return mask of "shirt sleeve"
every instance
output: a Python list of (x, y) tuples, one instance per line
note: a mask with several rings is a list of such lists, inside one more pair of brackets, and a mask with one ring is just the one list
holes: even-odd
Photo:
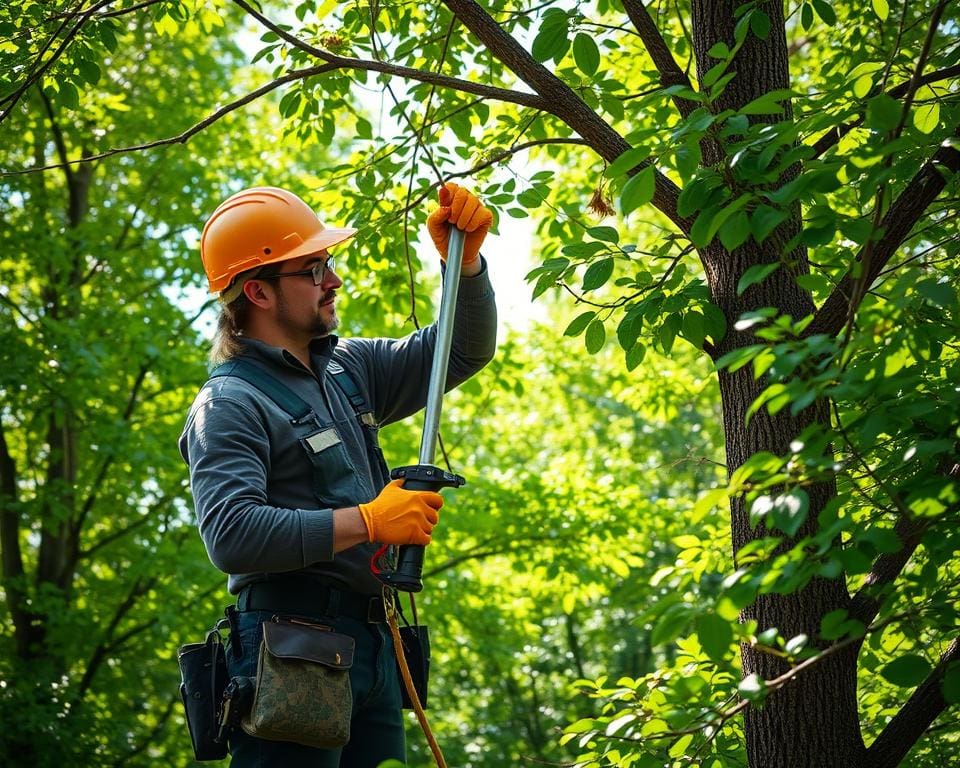
[(190, 469), (191, 485), (201, 536), (212, 563), (227, 574), (293, 571), (314, 563), (333, 559), (333, 513), (331, 509), (311, 510), (278, 507), (267, 503), (267, 477), (270, 470), (270, 442), (263, 420), (246, 406), (229, 398), (200, 395), (180, 439), (180, 450)]
[[(411, 415), (425, 406), (429, 380), (438, 329), (435, 323), (400, 339), (376, 338), (347, 338), (338, 350), (345, 363), (362, 374), (367, 386), (375, 417), (380, 424), (388, 424)], [(497, 315), (494, 294), (484, 261), (482, 270), (478, 275), (460, 279), (445, 392), (451, 390), (480, 370), (493, 358), (496, 347)]]

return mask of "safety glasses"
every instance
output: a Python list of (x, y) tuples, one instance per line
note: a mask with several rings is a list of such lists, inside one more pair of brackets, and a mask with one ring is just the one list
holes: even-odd
[(312, 276), (313, 280), (315, 286), (321, 286), (328, 272), (333, 273), (335, 269), (334, 260), (332, 256), (328, 256), (324, 261), (315, 263), (310, 269), (283, 273), (277, 273), (262, 277), (259, 276), (254, 279), (269, 280), (276, 278), (294, 276)]

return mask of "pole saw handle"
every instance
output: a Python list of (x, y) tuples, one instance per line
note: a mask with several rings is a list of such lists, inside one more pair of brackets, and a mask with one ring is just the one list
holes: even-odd
[[(464, 478), (434, 466), (436, 447), (438, 439), (440, 417), (448, 367), (464, 248), (464, 232), (452, 224), (449, 229), (449, 241), (440, 312), (437, 322), (437, 335), (428, 388), (420, 450), (418, 458), (419, 464), (395, 469), (391, 474), (391, 479), (404, 478), (404, 488), (410, 490), (425, 490), (437, 492), (443, 487), (460, 487), (466, 482)], [(414, 545), (400, 546), (395, 570), (378, 569), (374, 571), (377, 578), (386, 585), (402, 592), (418, 592), (423, 589), (422, 578), (424, 547)], [(450, 191), (444, 186), (440, 192), (441, 205), (450, 203)]]
[[(396, 568), (392, 570), (380, 569), (375, 574), (382, 583), (399, 591), (406, 592), (419, 592), (423, 589), (422, 574), (425, 546), (407, 545), (399, 548)], [(403, 488), (407, 490), (439, 492), (443, 487), (459, 487), (465, 484), (464, 478), (431, 465), (413, 465), (395, 469), (391, 473), (391, 479), (404, 479)]]

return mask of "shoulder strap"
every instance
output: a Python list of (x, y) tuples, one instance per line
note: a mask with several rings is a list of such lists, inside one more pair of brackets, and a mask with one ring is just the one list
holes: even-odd
[(327, 371), (330, 375), (333, 382), (348, 399), (356, 415), (362, 423), (374, 425), (372, 411), (355, 380), (341, 364), (331, 361), (327, 365)]
[(228, 361), (217, 367), (210, 375), (210, 379), (221, 377), (233, 376), (242, 379), (255, 387), (270, 398), (273, 402), (295, 420), (301, 420), (312, 412), (312, 408), (301, 398), (293, 392), (285, 385), (258, 365), (243, 357), (239, 357)]

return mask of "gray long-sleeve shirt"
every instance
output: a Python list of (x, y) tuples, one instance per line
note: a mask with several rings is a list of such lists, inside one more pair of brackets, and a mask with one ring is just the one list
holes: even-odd
[[(335, 586), (366, 594), (379, 594), (380, 586), (368, 567), (376, 544), (361, 544), (333, 555), (333, 509), (371, 501), (381, 490), (380, 473), (372, 465), (354, 409), (326, 370), (332, 359), (344, 367), (360, 389), (379, 427), (406, 417), (424, 407), (436, 335), (434, 324), (401, 339), (320, 337), (310, 342), (311, 371), (289, 352), (253, 339), (244, 339), (244, 353), (312, 407), (317, 419), (297, 426), (277, 404), (246, 380), (229, 376), (212, 379), (202, 387), (191, 408), (178, 447), (188, 465), (200, 533), (212, 563), (229, 575), (228, 588), (235, 595), (245, 585), (282, 573), (300, 572)], [(461, 278), (446, 389), (457, 386), (488, 363), (495, 351), (496, 315), (493, 292), (485, 268), (478, 276)]]

